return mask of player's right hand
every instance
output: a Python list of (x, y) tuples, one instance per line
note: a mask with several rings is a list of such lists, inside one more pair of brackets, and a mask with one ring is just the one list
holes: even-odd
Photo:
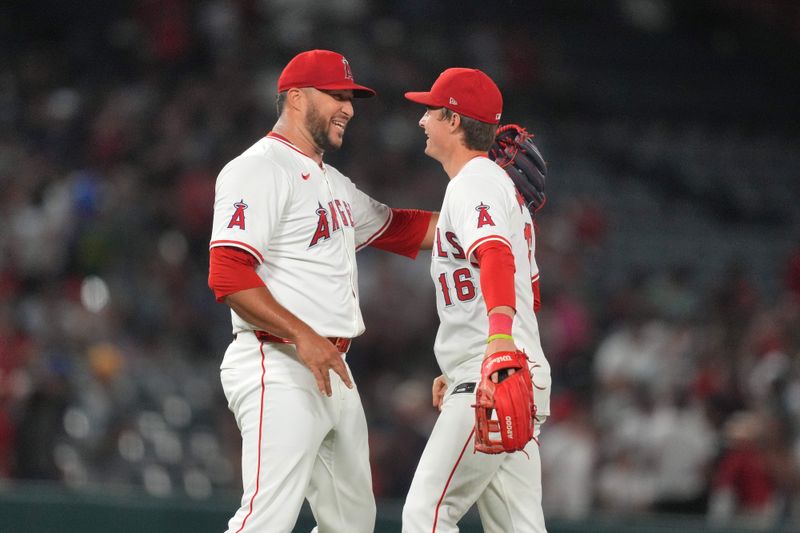
[(309, 329), (308, 331), (299, 335), (294, 339), (297, 351), (298, 357), (311, 371), (317, 383), (320, 392), (330, 397), (332, 393), (330, 375), (330, 369), (337, 373), (348, 388), (352, 389), (353, 385), (341, 354), (335, 346), (326, 338)]
[(444, 376), (440, 375), (434, 379), (432, 387), (432, 402), (433, 406), (437, 408), (441, 411), (444, 396), (448, 387), (447, 382)]

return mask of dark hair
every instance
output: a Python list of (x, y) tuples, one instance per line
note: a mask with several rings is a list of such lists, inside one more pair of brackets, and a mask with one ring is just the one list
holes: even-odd
[(276, 105), (277, 115), (279, 116), (281, 115), (286, 101), (287, 91), (284, 91), (277, 94), (276, 99)]
[[(464, 143), (467, 148), (471, 150), (488, 151), (493, 144), (498, 126), (494, 124), (485, 123), (460, 114), (461, 122), (460, 127), (464, 134)], [(453, 111), (447, 108), (442, 108), (441, 120), (450, 120), (454, 113)]]

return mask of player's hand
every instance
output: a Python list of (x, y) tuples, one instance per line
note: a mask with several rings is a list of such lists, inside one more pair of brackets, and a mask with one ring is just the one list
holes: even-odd
[(437, 408), (441, 411), (444, 396), (448, 387), (447, 381), (443, 375), (440, 375), (433, 380), (432, 391), (432, 402), (433, 406)]
[(335, 346), (326, 338), (309, 329), (308, 331), (296, 336), (295, 341), (298, 357), (311, 371), (317, 383), (320, 392), (330, 397), (332, 393), (330, 377), (330, 369), (337, 373), (348, 388), (352, 389), (353, 385), (341, 354)]
[[(487, 357), (498, 352), (516, 352), (517, 348), (513, 340), (507, 339), (497, 339), (487, 344), (485, 353), (485, 357)], [(499, 372), (495, 372), (489, 377), (493, 383), (498, 383), (515, 372), (515, 369), (502, 370)]]
[[(529, 367), (530, 362), (525, 353), (521, 351), (498, 351), (485, 358), (481, 366), (481, 380), (476, 393), (474, 408), (475, 412), (475, 451), (492, 454), (522, 450), (533, 437), (535, 406)], [(500, 376), (496, 383), (492, 378), (496, 374)]]
[(498, 127), (495, 140), (488, 152), (489, 158), (506, 170), (522, 197), (531, 214), (535, 219), (535, 213), (546, 204), (545, 184), (546, 186), (547, 165), (540, 151), (533, 141), (533, 135), (517, 124), (509, 124)]

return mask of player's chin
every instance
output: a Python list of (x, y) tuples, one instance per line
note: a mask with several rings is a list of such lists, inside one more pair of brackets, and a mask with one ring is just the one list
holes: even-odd
[(343, 141), (344, 135), (344, 131), (335, 127), (329, 132), (328, 139), (331, 145), (336, 148), (341, 148)]

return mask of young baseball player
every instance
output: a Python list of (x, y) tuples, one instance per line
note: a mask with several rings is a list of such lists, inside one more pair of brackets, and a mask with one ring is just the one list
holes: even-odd
[[(541, 348), (534, 307), (538, 285), (538, 268), (534, 259), (534, 238), (532, 218), (506, 172), (486, 156), (493, 142), (502, 111), (502, 96), (496, 85), (483, 71), (453, 67), (441, 73), (429, 92), (406, 92), (407, 99), (428, 107), (419, 123), (427, 138), (425, 153), (440, 162), (449, 179), (435, 234), (430, 272), (436, 289), (440, 325), (433, 350), (443, 374), (433, 381), (433, 403), (442, 410), (417, 467), (403, 511), (403, 533), (450, 533), (458, 530), (457, 523), (473, 504), (477, 504), (485, 531), (495, 533), (545, 532), (545, 525), (541, 505), (541, 473), (538, 443), (529, 436), (523, 439), (523, 452), (489, 454), (476, 451), (476, 390), (482, 390), (482, 367), (496, 355), (524, 351), (530, 362), (535, 404), (532, 435), (538, 435), (539, 427), (549, 412), (550, 371)], [(513, 374), (510, 370), (499, 374), (490, 370), (487, 377), (496, 383)], [(510, 359), (510, 355), (503, 355), (497, 360)]]
[(209, 284), (218, 299), (232, 308), (233, 338), (221, 364), (221, 384), (242, 435), (243, 494), (240, 508), (229, 521), (227, 533), (291, 533), (305, 498), (309, 501), (320, 533), (373, 533), (375, 509), (368, 458), (367, 427), (362, 405), (344, 357), (352, 339), (364, 332), (358, 297), (355, 250), (370, 245), (414, 258), (420, 248), (430, 248), (436, 219), (430, 212), (391, 209), (366, 195), (336, 169), (322, 162), (324, 153), (339, 148), (354, 112), (353, 99), (373, 96), (375, 91), (355, 83), (349, 62), (339, 53), (316, 49), (296, 55), (286, 66), (278, 79), (278, 119), (272, 131), (226, 165), (217, 177), (210, 254)]

